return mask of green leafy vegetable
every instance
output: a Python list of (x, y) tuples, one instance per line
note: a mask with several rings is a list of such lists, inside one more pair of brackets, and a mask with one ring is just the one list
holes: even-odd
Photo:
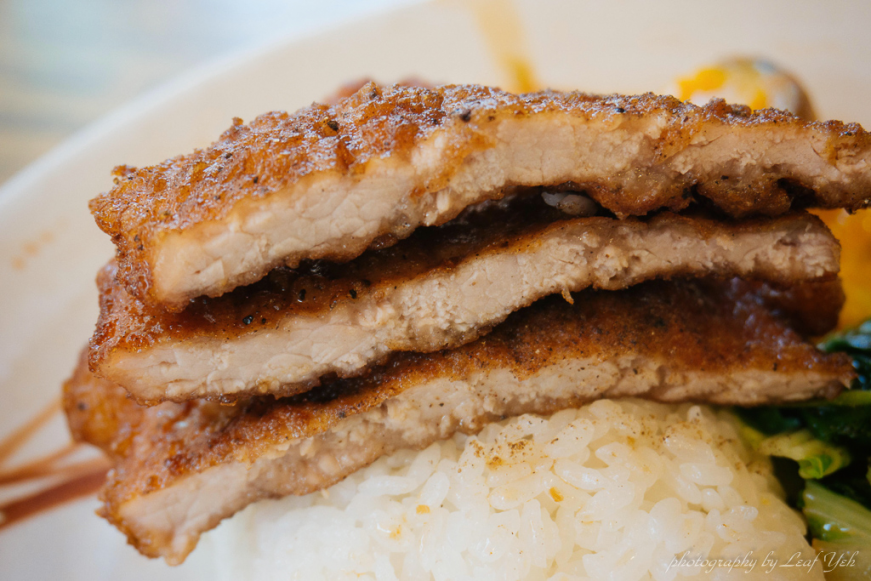
[(788, 410), (778, 409), (789, 418), (798, 418), (817, 439), (843, 446), (854, 455), (854, 463), (819, 480), (807, 480), (800, 502), (808, 521), (814, 547), (824, 555), (850, 555), (849, 566), (831, 567), (826, 570), (826, 577), (832, 581), (851, 581), (871, 578), (871, 553), (867, 549), (871, 544), (871, 464), (868, 457), (871, 447), (871, 319), (859, 327), (823, 342), (820, 348), (828, 352), (844, 352), (851, 356), (857, 376), (850, 389), (843, 392), (835, 400), (827, 402), (811, 402)]
[(736, 408), (735, 411), (739, 417), (744, 423), (765, 435), (772, 435), (797, 430), (802, 427), (802, 423), (801, 418), (788, 415), (783, 408), (764, 406), (751, 408)]
[(760, 452), (767, 455), (788, 458), (798, 462), (800, 476), (805, 479), (819, 479), (833, 473), (851, 462), (850, 454), (846, 449), (835, 446), (814, 438), (809, 430), (800, 430), (766, 437), (763, 433), (746, 424), (742, 427), (741, 435), (749, 444)]
[(844, 352), (852, 357), (858, 376), (852, 387), (852, 390), (871, 391), (871, 318), (856, 328), (830, 338), (818, 346), (825, 352)]
[[(849, 407), (866, 406), (871, 405), (871, 389), (863, 390), (859, 387), (855, 387), (849, 390), (845, 390), (834, 399), (829, 401), (825, 402), (825, 406), (845, 406)], [(806, 404), (797, 404), (797, 407), (812, 407), (819, 406), (821, 402), (809, 402)]]
[(759, 446), (759, 451), (768, 455), (789, 458), (798, 462), (799, 466), (799, 475), (805, 479), (819, 479), (833, 473), (851, 462), (850, 454), (846, 449), (835, 446), (814, 438), (812, 433), (808, 430), (801, 430), (791, 433), (772, 436), (763, 441)]
[(850, 388), (832, 401), (822, 400), (784, 405), (734, 410), (742, 421), (741, 434), (750, 445), (761, 452), (777, 458), (786, 458), (796, 461), (778, 460), (779, 474), (786, 488), (793, 491), (792, 499), (796, 500), (795, 493), (800, 489), (804, 478), (804, 491), (797, 502), (804, 507), (813, 537), (825, 542), (871, 544), (871, 413), (871, 318), (857, 328), (830, 338), (819, 346), (825, 352), (845, 352), (852, 358), (858, 376)]
[(842, 406), (821, 405), (813, 408), (803, 408), (797, 412), (804, 424), (816, 438), (836, 444), (864, 448), (871, 447), (871, 406), (850, 407)]
[(871, 509), (871, 484), (868, 479), (868, 467), (867, 458), (854, 458), (853, 464), (821, 480), (822, 484), (832, 491), (843, 495)]
[(871, 547), (871, 511), (860, 504), (841, 495), (833, 492), (816, 482), (809, 481), (802, 496), (803, 505), (802, 509), (808, 521), (811, 534), (816, 538), (826, 541), (842, 541), (859, 542)]

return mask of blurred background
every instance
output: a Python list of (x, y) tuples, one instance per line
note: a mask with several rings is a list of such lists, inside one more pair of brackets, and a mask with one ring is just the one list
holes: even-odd
[[(400, 5), (421, 4), (419, 0), (0, 0), (0, 186), (18, 171), (75, 132), (124, 103), (204, 63), (256, 47), (307, 35)], [(738, 6), (678, 0), (664, 4), (639, 2), (599, 3), (595, 2), (504, 0), (433, 0), (435, 21), (445, 12), (464, 12), (501, 75), (498, 82), (512, 90), (530, 89), (540, 84), (600, 91), (636, 91), (674, 88), (662, 74), (664, 68), (686, 75), (711, 61), (738, 53), (771, 58), (807, 82), (810, 94), (825, 105), (817, 112), (824, 117), (855, 117), (856, 101), (871, 74), (869, 66), (857, 78), (854, 42), (871, 23), (871, 3), (845, 0), (824, 2), (773, 0), (760, 12), (742, 12)], [(621, 62), (621, 76), (608, 69), (610, 62)], [(408, 74), (420, 73), (423, 64), (408, 66)], [(468, 30), (457, 30), (457, 36), (468, 37)], [(338, 36), (335, 45), (351, 42)], [(441, 81), (459, 80), (453, 74)], [(783, 14), (772, 22), (770, 14)], [(432, 52), (445, 50), (433, 44)]]
[(315, 30), (410, 0), (25, 0), (0, 0), (0, 183), (81, 128), (120, 105), (184, 71), (208, 61), (286, 36)]

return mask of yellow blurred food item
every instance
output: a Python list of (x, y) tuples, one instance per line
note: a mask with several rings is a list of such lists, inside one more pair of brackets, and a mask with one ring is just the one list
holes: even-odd
[(855, 326), (871, 316), (871, 210), (862, 210), (851, 215), (843, 210), (826, 210), (814, 212), (824, 220), (841, 243), (842, 248), (841, 261), (841, 275), (847, 300), (839, 321), (839, 327), (843, 328)]
[(525, 93), (539, 90), (543, 87), (538, 80), (531, 58), (522, 18), (512, 0), (466, 0), (456, 3), (471, 11), (483, 39), (497, 66), (501, 71), (504, 79), (503, 88), (516, 93)]
[[(743, 103), (754, 109), (769, 107), (789, 110), (801, 117), (811, 120), (815, 117), (805, 90), (795, 78), (765, 61), (742, 58), (733, 58), (713, 65), (704, 67), (687, 76), (677, 79), (670, 92), (682, 100), (702, 105), (714, 97), (723, 98), (730, 103)], [(839, 321), (839, 328), (855, 326), (871, 316), (871, 210), (858, 211), (852, 215), (842, 210), (815, 211), (825, 222), (842, 244), (841, 275), (847, 300)]]
[(700, 69), (690, 75), (677, 79), (675, 86), (670, 88), (670, 92), (682, 100), (701, 105), (713, 98), (722, 98), (731, 103), (743, 103), (754, 109), (771, 107), (788, 110), (805, 119), (812, 119), (814, 114), (806, 92), (794, 77), (765, 60), (742, 58), (733, 58)]

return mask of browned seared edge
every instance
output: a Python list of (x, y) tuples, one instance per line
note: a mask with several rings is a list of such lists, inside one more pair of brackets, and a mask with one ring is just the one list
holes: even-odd
[[(673, 370), (726, 374), (756, 369), (788, 374), (815, 373), (832, 378), (831, 396), (855, 376), (851, 363), (845, 354), (823, 354), (770, 313), (749, 284), (736, 279), (728, 283), (651, 281), (623, 291), (586, 291), (575, 295), (574, 306), (555, 296), (517, 312), (487, 336), (455, 350), (427, 354), (398, 354), (365, 377), (333, 381), (307, 393), (286, 399), (254, 398), (229, 406), (203, 401), (164, 404), (144, 409), (127, 398), (123, 389), (89, 374), (83, 356), (76, 374), (64, 385), (65, 407), (74, 437), (98, 445), (117, 460), (102, 494), (104, 516), (123, 529), (117, 511), (126, 500), (171, 486), (176, 480), (226, 462), (253, 462), (277, 443), (322, 433), (349, 416), (363, 412), (412, 387), (438, 377), (464, 378), (483, 369), (505, 368), (521, 379), (567, 358), (586, 357), (604, 360), (628, 352), (668, 362)], [(131, 537), (130, 542), (149, 555), (148, 548)]]
[[(113, 260), (98, 273), (97, 284), (100, 294), (100, 315), (91, 344), (90, 366), (93, 371), (115, 350), (139, 350), (162, 340), (178, 340), (200, 336), (206, 336), (230, 340), (246, 334), (274, 328), (281, 319), (299, 314), (325, 313), (340, 302), (358, 300), (405, 282), (427, 272), (452, 269), (464, 259), (491, 252), (504, 252), (509, 246), (516, 253), (535, 243), (537, 234), (550, 227), (557, 227), (568, 216), (544, 203), (538, 195), (518, 195), (509, 203), (494, 205), (485, 210), (469, 212), (457, 219), (441, 226), (420, 228), (399, 244), (372, 250), (349, 262), (308, 261), (296, 269), (278, 268), (259, 281), (216, 298), (202, 297), (192, 300), (184, 312), (172, 313), (132, 296), (117, 280), (118, 266)], [(659, 219), (696, 223), (704, 231), (711, 221), (668, 215)], [(735, 227), (751, 231), (766, 227), (767, 220), (748, 220)], [(606, 216), (586, 220), (611, 221)], [(816, 217), (806, 216), (809, 221), (819, 221)]]
[[(699, 197), (735, 216), (784, 213), (797, 195), (801, 205), (855, 209), (869, 205), (869, 178), (850, 185), (833, 184), (813, 192), (809, 185), (783, 180), (791, 176), (766, 176), (766, 183), (746, 183), (737, 176), (694, 176), (689, 172), (664, 181), (662, 171), (669, 158), (691, 146), (694, 137), (713, 127), (725, 126), (736, 129), (794, 130), (825, 143), (823, 154), (832, 163), (861, 158), (871, 147), (871, 137), (857, 124), (805, 122), (788, 113), (770, 109), (755, 111), (716, 100), (701, 108), (668, 96), (597, 96), (576, 92), (564, 93), (549, 91), (515, 95), (491, 87), (455, 85), (432, 88), (367, 84), (354, 94), (333, 105), (314, 104), (293, 114), (278, 112), (266, 113), (245, 126), (239, 118), (212, 146), (141, 169), (122, 166), (115, 169), (116, 186), (91, 201), (90, 207), (100, 228), (114, 238), (119, 262), (119, 277), (128, 290), (143, 300), (155, 300), (151, 293), (151, 268), (146, 257), (162, 235), (226, 217), (239, 200), (264, 198), (309, 176), (327, 173), (362, 176), (370, 162), (385, 156), (408, 157), (413, 149), (442, 128), (456, 133), (456, 142), (439, 170), (416, 194), (437, 191), (446, 183), (467, 153), (482, 146), (478, 132), (497, 117), (523, 118), (550, 113), (604, 123), (660, 115), (666, 124), (645, 167), (634, 167), (627, 175), (595, 183), (576, 184), (618, 216), (642, 215), (661, 207), (679, 211)], [(313, 256), (309, 258), (350, 259), (364, 251), (357, 243), (351, 255)]]
[[(453, 269), (464, 262), (491, 253), (522, 253), (535, 244), (540, 234), (570, 222), (565, 215), (544, 203), (538, 195), (519, 195), (509, 204), (500, 204), (485, 210), (470, 212), (442, 226), (418, 228), (408, 239), (389, 247), (370, 251), (347, 263), (307, 262), (297, 269), (278, 268), (260, 281), (215, 298), (198, 297), (181, 313), (166, 312), (163, 308), (141, 301), (129, 294), (117, 280), (117, 264), (113, 261), (99, 273), (97, 281), (100, 292), (100, 316), (90, 344), (90, 368), (94, 371), (116, 351), (134, 352), (164, 341), (178, 341), (199, 337), (233, 340), (248, 334), (267, 332), (277, 327), (283, 319), (299, 314), (327, 313), (338, 304), (382, 296), (398, 284), (403, 284), (427, 273)], [(825, 228), (817, 217), (804, 213), (780, 217), (746, 219), (728, 224), (730, 233), (758, 232), (788, 226)], [(659, 224), (690, 225), (703, 237), (724, 229), (723, 222), (699, 214), (688, 216), (664, 212), (642, 221)], [(797, 282), (777, 269), (756, 274), (761, 279), (794, 289)], [(825, 327), (833, 315), (837, 319), (837, 311), (813, 309)], [(600, 223), (614, 222), (613, 218), (599, 216), (573, 219), (586, 221), (592, 227)], [(839, 305), (843, 302), (828, 300), (825, 305)], [(688, 275), (675, 269), (671, 276)], [(841, 285), (833, 285), (838, 293)]]

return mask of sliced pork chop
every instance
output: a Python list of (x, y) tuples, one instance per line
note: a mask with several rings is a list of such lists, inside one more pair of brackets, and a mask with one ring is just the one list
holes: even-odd
[(200, 534), (257, 499), (310, 492), (325, 488), (383, 455), (404, 448), (422, 448), (459, 430), (472, 434), (494, 419), (525, 413), (547, 413), (602, 397), (644, 397), (662, 401), (700, 401), (724, 404), (750, 404), (790, 401), (835, 394), (855, 376), (848, 356), (821, 353), (772, 315), (742, 280), (724, 284), (654, 281), (621, 292), (588, 291), (575, 295), (573, 305), (555, 296), (514, 314), (489, 335), (455, 350), (427, 354), (398, 354), (365, 377), (332, 382), (290, 399), (256, 398), (228, 407), (202, 400), (143, 408), (128, 399), (123, 388), (91, 375), (83, 359), (74, 377), (65, 384), (65, 406), (74, 435), (104, 448), (118, 460), (102, 493), (103, 515), (118, 527), (143, 554), (179, 564), (196, 544)]
[(835, 278), (839, 262), (839, 246), (824, 224), (813, 215), (796, 213), (773, 219), (754, 219), (731, 223), (667, 213), (646, 220), (593, 217), (551, 221), (552, 207), (522, 198), (518, 205), (473, 213), (461, 223), (421, 230), (400, 243), (340, 265), (316, 264), (302, 272), (278, 271), (260, 282), (214, 299), (198, 299), (182, 313), (174, 314), (141, 303), (117, 284), (113, 264), (100, 275), (102, 311), (92, 343), (91, 368), (100, 375), (126, 387), (139, 402), (149, 404), (205, 397), (227, 401), (240, 396), (258, 394), (291, 395), (312, 388), (324, 375), (353, 376), (394, 351), (429, 352), (470, 342), (506, 318), (510, 313), (548, 295), (592, 287), (615, 290), (657, 277), (716, 274), (724, 277), (743, 276), (785, 283)]
[(406, 86), (380, 87), (370, 83), (333, 106), (315, 104), (292, 115), (280, 112), (263, 115), (246, 126), (239, 120), (211, 147), (143, 169), (116, 168), (117, 186), (90, 202), (99, 227), (112, 236), (117, 247), (120, 280), (135, 297), (178, 311), (197, 295), (215, 296), (254, 282), (279, 265), (295, 266), (304, 259), (348, 260), (359, 255), (377, 239), (405, 237), (418, 226), (443, 224), (471, 204), (501, 197), (506, 187), (565, 185), (585, 192), (619, 217), (642, 215), (660, 208), (683, 210), (694, 200), (702, 200), (737, 218), (753, 214), (778, 215), (797, 205), (857, 209), (871, 204), (871, 136), (856, 124), (804, 122), (790, 114), (769, 109), (754, 112), (718, 101), (702, 107), (655, 95), (605, 97), (549, 91), (516, 96), (497, 89), (475, 86), (446, 86), (432, 89)]

